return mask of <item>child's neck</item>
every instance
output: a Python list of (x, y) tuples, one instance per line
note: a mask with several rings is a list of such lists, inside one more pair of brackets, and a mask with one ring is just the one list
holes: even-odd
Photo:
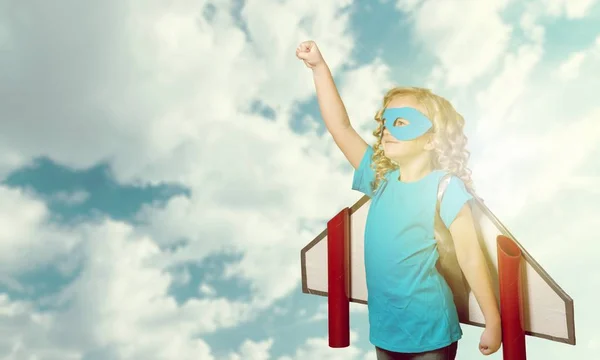
[(433, 167), (430, 160), (429, 156), (423, 156), (412, 159), (405, 163), (400, 163), (399, 166), (400, 173), (399, 180), (402, 182), (414, 182), (419, 180), (423, 178), (433, 171)]

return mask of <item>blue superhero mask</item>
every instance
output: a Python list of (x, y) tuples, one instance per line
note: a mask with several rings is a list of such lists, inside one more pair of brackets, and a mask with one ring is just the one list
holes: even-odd
[[(432, 122), (423, 114), (415, 108), (407, 107), (403, 107), (399, 108), (386, 108), (382, 116), (385, 126), (395, 139), (403, 141), (416, 139), (424, 134), (432, 127)], [(408, 120), (409, 124), (402, 126), (394, 126), (395, 121), (399, 118)]]

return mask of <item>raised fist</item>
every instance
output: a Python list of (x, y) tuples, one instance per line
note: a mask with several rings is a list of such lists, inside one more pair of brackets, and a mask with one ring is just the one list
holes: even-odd
[(315, 42), (313, 41), (307, 41), (300, 43), (296, 50), (296, 56), (304, 62), (306, 66), (312, 69), (324, 63), (324, 60)]

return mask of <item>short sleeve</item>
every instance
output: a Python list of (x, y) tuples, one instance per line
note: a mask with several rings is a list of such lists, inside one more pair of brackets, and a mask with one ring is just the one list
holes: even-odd
[(450, 181), (448, 184), (443, 196), (440, 206), (440, 216), (447, 228), (449, 228), (452, 223), (455, 219), (459, 212), (467, 202), (473, 198), (471, 194), (468, 192), (464, 183), (461, 179), (455, 176), (452, 176)]
[(371, 167), (373, 152), (372, 146), (367, 146), (367, 148), (360, 163), (358, 167), (354, 172), (352, 187), (353, 190), (357, 190), (363, 193), (368, 196), (372, 197), (372, 191), (371, 184), (375, 177), (375, 172)]

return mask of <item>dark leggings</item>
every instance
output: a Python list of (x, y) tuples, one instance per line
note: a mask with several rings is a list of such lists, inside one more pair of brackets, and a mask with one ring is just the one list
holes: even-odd
[(389, 351), (376, 347), (377, 360), (454, 360), (457, 352), (458, 342), (455, 342), (447, 346), (439, 349), (438, 349), (420, 353), (401, 353)]

